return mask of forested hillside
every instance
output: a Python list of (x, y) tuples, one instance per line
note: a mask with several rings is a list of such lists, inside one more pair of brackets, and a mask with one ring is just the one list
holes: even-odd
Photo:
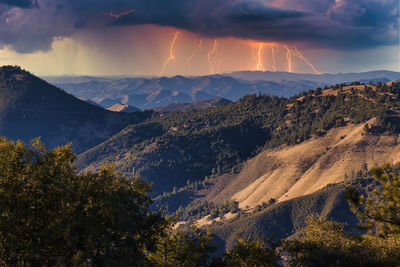
[(107, 111), (101, 108), (78, 99), (73, 96), (34, 76), (18, 67), (8, 66), (0, 67), (0, 135), (8, 137), (15, 140), (19, 139), (26, 142), (36, 137), (41, 137), (44, 143), (50, 147), (54, 147), (72, 142), (75, 152), (82, 152), (104, 141), (128, 125), (142, 120), (148, 116), (146, 113), (139, 113), (131, 115)]
[(263, 149), (300, 143), (314, 136), (323, 136), (331, 128), (365, 122), (374, 117), (376, 118), (376, 126), (368, 130), (375, 134), (398, 131), (399, 87), (399, 83), (366, 86), (356, 83), (350, 86), (338, 85), (326, 90), (319, 88), (288, 98), (263, 95), (245, 96), (236, 102), (204, 110), (155, 114), (147, 121), (128, 127), (104, 143), (80, 155), (77, 162), (81, 170), (96, 170), (101, 164), (108, 163), (115, 164), (116, 168), (128, 174), (141, 174), (146, 180), (154, 183), (154, 194), (172, 191), (174, 186), (178, 188), (195, 181), (201, 181), (207, 176), (236, 171), (237, 166)]
[(192, 103), (187, 103), (179, 102), (168, 104), (170, 105), (154, 108), (152, 110), (162, 113), (176, 111), (187, 111), (193, 109), (197, 110), (200, 109), (204, 109), (224, 104), (231, 103), (228, 99), (218, 97), (208, 100), (197, 101)]

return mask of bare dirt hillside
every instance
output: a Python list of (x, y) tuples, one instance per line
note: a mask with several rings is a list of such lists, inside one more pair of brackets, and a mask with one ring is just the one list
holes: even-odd
[(128, 113), (137, 112), (141, 110), (137, 108), (129, 105), (127, 104), (117, 103), (107, 108), (106, 109), (110, 111), (119, 112), (123, 112)]
[(265, 151), (245, 163), (241, 171), (236, 174), (226, 175), (215, 179), (215, 184), (207, 194), (206, 199), (219, 202), (230, 199), (239, 202), (239, 206), (243, 209), (254, 207), (273, 198), (280, 202), (313, 193), (329, 184), (337, 183), (343, 181), (346, 175), (350, 180), (353, 174), (364, 168), (366, 163), (368, 167), (385, 162), (398, 162), (400, 158), (399, 134), (372, 133), (375, 120), (373, 119), (367, 122), (371, 130), (368, 134), (365, 130), (365, 124), (349, 124), (344, 127), (334, 128), (321, 137), (315, 137), (309, 140), (293, 146), (282, 147)]
[[(304, 227), (306, 218), (311, 214), (320, 214), (321, 217), (332, 219), (339, 222), (344, 223), (346, 231), (358, 232), (357, 226), (358, 220), (355, 214), (350, 211), (345, 195), (345, 185), (342, 183), (328, 186), (311, 194), (275, 204), (256, 212), (241, 214), (230, 220), (220, 221), (207, 225), (215, 236), (219, 237), (222, 242), (228, 249), (232, 248), (235, 241), (238, 237), (258, 236), (259, 235), (267, 237), (273, 240), (277, 240), (295, 235)], [(363, 180), (360, 186), (367, 186), (371, 180)], [(355, 183), (361, 183), (360, 179)]]

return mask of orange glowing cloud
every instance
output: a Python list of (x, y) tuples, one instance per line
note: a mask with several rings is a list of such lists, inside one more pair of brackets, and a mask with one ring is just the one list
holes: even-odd
[(315, 74), (323, 74), (317, 70), (314, 66), (308, 59), (304, 57), (302, 53), (295, 47), (294, 47), (292, 51), (291, 49), (291, 53), (295, 56), (299, 58), (309, 66), (313, 70)]
[[(124, 32), (116, 32), (114, 27), (107, 28), (107, 38), (102, 38), (91, 46), (95, 45), (103, 51), (98, 53), (107, 65), (114, 64), (113, 68), (137, 75), (165, 76), (182, 75), (204, 75), (228, 73), (239, 71), (285, 71), (307, 73), (320, 73), (318, 66), (314, 64), (313, 60), (315, 56), (308, 51), (303, 51), (302, 47), (295, 47), (293, 43), (268, 42), (261, 40), (240, 39), (231, 37), (223, 38), (209, 38), (205, 36), (173, 28), (160, 27), (152, 25), (145, 26), (130, 26), (123, 28)], [(90, 40), (95, 39), (89, 35)], [(92, 60), (99, 62), (98, 58)], [(99, 42), (103, 46), (98, 46)], [(114, 40), (122, 40), (117, 42)]]
[(197, 53), (199, 53), (202, 47), (202, 42), (204, 41), (200, 40), (199, 40), (198, 44), (195, 46), (193, 50), (191, 55), (187, 58), (187, 60), (189, 67), (189, 74), (191, 74), (191, 68), (192, 70), (191, 62)]
[[(175, 72), (182, 70), (179, 74), (199, 75), (220, 73), (244, 70), (267, 71), (277, 71), (300, 72), (304, 73), (311, 72), (316, 74), (320, 74), (316, 67), (311, 63), (310, 59), (306, 58), (299, 49), (292, 44), (288, 44), (272, 42), (266, 42), (254, 40), (246, 40), (234, 38), (230, 38), (208, 39), (201, 35), (201, 37), (206, 39), (194, 39), (199, 37), (198, 35), (187, 33), (183, 37), (178, 39), (180, 31), (176, 31), (171, 41), (167, 41), (170, 53), (168, 58), (163, 61), (162, 68), (159, 75), (164, 74), (168, 65), (174, 60), (176, 61), (174, 66)], [(209, 49), (202, 49), (205, 42), (209, 44)], [(179, 42), (179, 50), (174, 51), (177, 42)], [(179, 52), (180, 57), (176, 60), (176, 54), (174, 54)], [(265, 49), (270, 49), (271, 53), (265, 53)], [(208, 70), (205, 69), (204, 63), (208, 65)], [(243, 66), (244, 62), (248, 66)], [(272, 62), (267, 65), (266, 62)], [(185, 58), (184, 62), (180, 61)]]

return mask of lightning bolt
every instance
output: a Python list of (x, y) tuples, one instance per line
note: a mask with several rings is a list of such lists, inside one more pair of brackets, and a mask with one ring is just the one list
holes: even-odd
[(293, 71), (292, 68), (292, 60), (291, 55), (292, 55), (291, 51), (286, 44), (285, 46), (284, 46), (287, 51), (286, 56), (288, 63), (288, 72), (292, 72)]
[(263, 43), (261, 43), (259, 44), (258, 55), (257, 53), (258, 57), (258, 63), (256, 67), (257, 71), (263, 71), (262, 61), (262, 57)]
[(119, 13), (107, 12), (109, 13), (103, 13), (104, 15), (112, 17), (117, 19), (121, 17), (129, 14), (135, 11), (134, 9), (130, 9), (130, 10), (123, 11)]
[(223, 46), (221, 45), (218, 50), (220, 50), (219, 61), (218, 60), (217, 71), (216, 69), (217, 73), (220, 73), (221, 66), (223, 59), (224, 54), (223, 53)]
[(208, 56), (208, 61), (210, 69), (210, 73), (212, 74), (214, 73), (213, 70), (213, 64), (211, 60), (211, 56), (215, 53), (217, 46), (217, 41), (215, 38), (214, 43), (212, 50), (209, 51)]
[(173, 52), (173, 51), (175, 44), (177, 38), (180, 33), (178, 30), (177, 32), (175, 32), (173, 39), (170, 46), (170, 54), (168, 58), (164, 62), (159, 75), (162, 75), (166, 67), (171, 61), (175, 59)]
[(249, 48), (251, 53), (251, 57), (249, 63), (249, 69), (251, 69), (254, 63), (254, 59), (255, 61), (257, 57), (256, 52), (255, 50), (254, 52), (254, 47), (253, 49), (250, 45)]
[(273, 43), (271, 48), (272, 58), (273, 63), (272, 66), (274, 72), (276, 72), (276, 66), (275, 51), (275, 47), (276, 43)]
[(189, 73), (191, 73), (191, 62), (195, 55), (201, 50), (202, 46), (202, 40), (199, 40), (198, 45), (194, 47), (194, 48), (190, 57), (188, 57), (187, 61), (189, 65)]
[(293, 50), (291, 50), (291, 51), (293, 55), (299, 58), (304, 61), (307, 65), (311, 67), (311, 68), (314, 72), (316, 74), (322, 74), (322, 73), (318, 71), (308, 59), (304, 57), (300, 51), (299, 51), (295, 46)]

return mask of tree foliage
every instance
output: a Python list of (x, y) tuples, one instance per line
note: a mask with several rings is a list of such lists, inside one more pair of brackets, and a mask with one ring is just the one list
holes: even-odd
[(21, 142), (12, 142), (0, 137), (0, 263), (5, 266), (82, 265), (104, 265), (133, 266), (146, 261), (145, 251), (151, 251), (155, 249), (156, 238), (165, 223), (159, 212), (150, 212), (148, 208), (152, 200), (147, 196), (150, 186), (137, 177), (129, 179), (114, 172), (112, 168), (103, 168), (97, 173), (76, 174), (76, 169), (73, 164), (75, 157), (69, 145), (48, 151), (38, 140), (33, 140), (28, 147)]
[(362, 227), (371, 230), (365, 235), (360, 235), (345, 232), (342, 224), (315, 216), (308, 217), (307, 225), (302, 231), (301, 236), (286, 240), (281, 248), (283, 252), (289, 255), (290, 264), (294, 266), (397, 266), (400, 261), (400, 184), (399, 165), (394, 166), (386, 163), (379, 167), (373, 167), (369, 173), (367, 168), (360, 173), (364, 177), (371, 174), (377, 183), (372, 186), (376, 189), (370, 191), (366, 190), (366, 195), (361, 194), (354, 186), (347, 187), (346, 196), (352, 210), (358, 215)]
[(234, 214), (239, 211), (239, 206), (238, 202), (234, 201), (227, 201), (223, 203), (218, 203), (210, 202), (205, 200), (205, 201), (192, 202), (184, 208), (181, 206), (177, 209), (176, 213), (182, 221), (186, 221), (200, 219), (208, 215), (211, 215), (211, 218), (222, 217), (226, 214), (230, 212)]
[(164, 267), (175, 266), (185, 267), (200, 266), (205, 266), (215, 248), (212, 242), (212, 237), (210, 232), (204, 232), (198, 229), (194, 225), (185, 230), (174, 230), (174, 224), (171, 224), (168, 230), (160, 234), (157, 243), (157, 250), (153, 253), (149, 253), (149, 259), (154, 266)]
[(283, 255), (288, 255), (290, 266), (372, 266), (397, 266), (400, 261), (400, 240), (399, 235), (384, 238), (373, 236), (360, 236), (350, 233), (344, 232), (342, 224), (314, 216), (310, 216), (307, 221), (307, 225), (303, 230), (302, 236), (295, 238), (286, 240), (281, 248)]
[(250, 240), (238, 239), (235, 244), (233, 248), (229, 251), (225, 253), (221, 260), (215, 265), (226, 266), (256, 267), (274, 267), (279, 266), (278, 261), (279, 257), (276, 251), (274, 246), (264, 240), (264, 239), (260, 237), (254, 240)]
[(375, 189), (367, 196), (362, 195), (352, 187), (347, 188), (347, 197), (351, 206), (353, 211), (357, 213), (358, 217), (361, 219), (363, 226), (381, 235), (396, 234), (400, 234), (400, 173), (398, 168), (387, 163), (379, 167), (372, 167), (371, 172), (374, 178), (381, 186)]

